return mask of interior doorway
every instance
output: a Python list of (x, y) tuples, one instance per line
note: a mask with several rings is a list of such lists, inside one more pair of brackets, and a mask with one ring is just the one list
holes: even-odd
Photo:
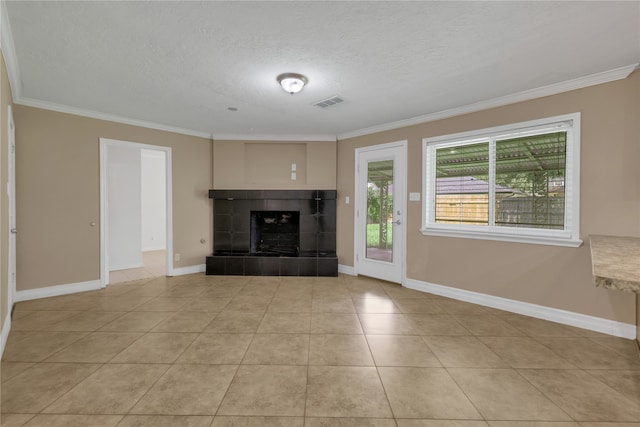
[(9, 240), (8, 251), (8, 278), (7, 307), (7, 313), (11, 313), (16, 292), (16, 237), (17, 232), (16, 223), (16, 197), (15, 164), (16, 149), (15, 134), (15, 125), (11, 106), (8, 106), (8, 138), (9, 142), (8, 165), (8, 181), (7, 185), (8, 201), (8, 236)]
[(166, 250), (157, 250), (153, 251), (143, 251), (141, 255), (142, 259), (141, 266), (137, 267), (123, 269), (111, 270), (109, 272), (109, 284), (114, 284), (162, 276), (166, 276)]
[[(136, 260), (142, 264), (128, 268), (118, 268), (112, 264), (109, 273), (109, 284), (119, 283), (166, 275), (166, 155), (164, 151), (132, 148), (129, 155), (133, 163), (133, 169), (136, 173), (136, 181), (139, 170), (140, 191), (133, 200), (139, 199), (141, 224), (135, 235), (139, 232), (141, 246), (137, 253), (142, 256)], [(110, 221), (111, 236), (118, 238), (113, 222)], [(109, 197), (123, 197), (122, 193), (112, 195), (109, 190)], [(119, 179), (110, 175), (109, 182)], [(109, 204), (113, 210), (113, 203)], [(112, 243), (111, 250), (115, 249)], [(123, 200), (125, 207), (127, 201)]]
[(167, 147), (154, 146), (123, 141), (100, 139), (101, 181), (101, 279), (104, 285), (173, 274), (171, 259), (172, 250), (171, 185), (171, 149)]

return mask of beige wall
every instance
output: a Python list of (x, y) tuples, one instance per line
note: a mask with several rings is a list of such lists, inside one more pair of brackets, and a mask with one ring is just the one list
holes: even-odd
[[(181, 261), (174, 263), (174, 268), (203, 264), (212, 247), (212, 206), (207, 194), (212, 182), (212, 140), (22, 106), (15, 106), (14, 113), (16, 126), (17, 226), (20, 230), (17, 242), (17, 289), (22, 290), (96, 280), (100, 278), (100, 246), (99, 139), (104, 138), (171, 147), (173, 166), (173, 239), (174, 253), (181, 253)], [(199, 241), (203, 238), (207, 241), (203, 244)], [(89, 225), (95, 221), (95, 228)]]
[[(640, 156), (640, 72), (627, 79), (513, 105), (338, 142), (291, 142), (305, 145), (304, 182), (287, 180), (278, 161), (284, 141), (214, 141), (16, 105), (18, 228), (18, 291), (99, 279), (99, 225), (90, 228), (91, 221), (99, 223), (99, 164), (98, 142), (100, 137), (173, 147), (173, 182), (174, 252), (181, 253), (182, 261), (174, 263), (175, 268), (201, 264), (211, 249), (211, 204), (206, 194), (209, 188), (224, 189), (262, 188), (267, 189), (338, 189), (338, 254), (341, 265), (353, 265), (353, 204), (345, 204), (344, 196), (354, 197), (354, 148), (407, 139), (409, 143), (408, 168), (408, 192), (421, 192), (421, 138), (576, 112), (582, 112), (581, 237), (586, 240), (589, 234), (606, 234), (640, 236), (640, 168), (635, 167)], [(630, 323), (636, 322), (635, 301), (628, 294), (594, 288), (588, 246), (569, 248), (424, 236), (420, 232), (421, 202), (408, 202), (407, 277), (414, 279)], [(274, 149), (274, 156), (265, 156), (264, 162), (274, 167), (262, 186), (247, 182), (245, 144), (263, 144)], [(4, 67), (2, 73), (2, 107), (0, 169), (4, 185), (6, 181), (6, 106), (11, 101)], [(0, 234), (3, 272), (6, 264), (6, 236)], [(2, 277), (2, 298), (6, 297), (6, 277)]]
[[(13, 102), (4, 58), (0, 56), (0, 189), (6, 189), (8, 178), (8, 149), (9, 145), (8, 136), (8, 108)], [(0, 199), (0, 308), (0, 331), (4, 325), (4, 322), (7, 315), (8, 279), (7, 273), (8, 269), (8, 212), (7, 208), (8, 198), (6, 191), (0, 191), (1, 196)]]
[[(214, 140), (213, 145), (214, 189), (336, 189), (336, 142), (314, 141), (310, 142)], [(291, 163), (297, 163), (297, 178), (294, 182), (290, 177), (291, 171)]]
[(344, 196), (354, 197), (354, 150), (360, 147), (408, 139), (408, 192), (422, 192), (422, 138), (478, 129), (581, 111), (581, 238), (587, 242), (577, 249), (539, 245), (425, 236), (420, 233), (421, 217), (421, 202), (408, 202), (407, 245), (407, 277), (423, 281), (634, 324), (636, 320), (635, 300), (631, 294), (594, 288), (587, 236), (594, 234), (640, 236), (640, 114), (640, 72), (636, 72), (627, 79), (475, 113), (385, 132), (338, 141), (338, 236), (337, 249), (340, 264), (353, 266), (353, 204), (345, 204)]

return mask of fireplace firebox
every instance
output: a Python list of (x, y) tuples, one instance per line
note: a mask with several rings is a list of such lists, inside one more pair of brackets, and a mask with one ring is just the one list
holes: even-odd
[(209, 197), (213, 199), (214, 213), (214, 253), (206, 258), (206, 275), (306, 276), (338, 276), (338, 263), (336, 252), (336, 190), (209, 190)]
[(251, 239), (250, 254), (256, 256), (290, 256), (297, 257), (300, 251), (299, 244), (299, 211), (251, 211)]

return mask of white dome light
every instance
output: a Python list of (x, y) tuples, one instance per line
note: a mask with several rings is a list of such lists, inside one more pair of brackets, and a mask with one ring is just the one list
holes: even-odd
[(308, 84), (308, 79), (304, 76), (300, 74), (294, 73), (285, 73), (278, 76), (277, 80), (283, 89), (288, 93), (292, 95), (301, 91), (307, 82)]

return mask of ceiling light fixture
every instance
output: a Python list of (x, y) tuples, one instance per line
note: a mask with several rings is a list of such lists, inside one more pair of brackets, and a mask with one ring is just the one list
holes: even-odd
[(303, 75), (295, 73), (285, 73), (277, 76), (277, 81), (286, 92), (292, 95), (301, 91), (306, 84), (308, 83), (308, 79)]

